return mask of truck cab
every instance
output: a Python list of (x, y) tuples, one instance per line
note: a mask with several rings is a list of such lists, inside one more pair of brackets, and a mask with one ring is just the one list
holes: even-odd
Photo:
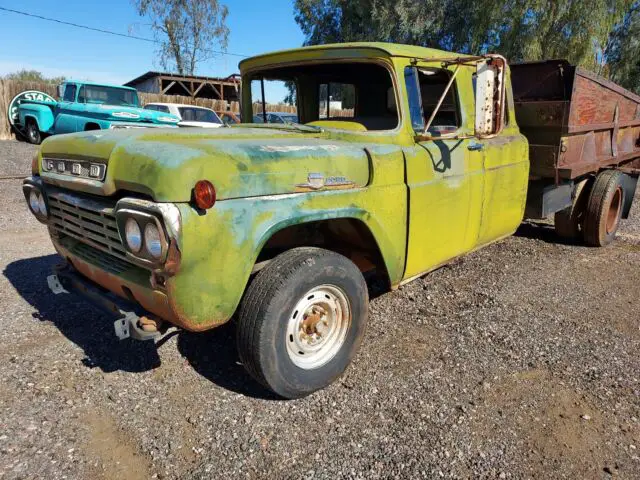
[[(192, 331), (209, 330), (236, 317), (238, 350), (243, 364), (256, 380), (285, 398), (301, 397), (328, 385), (344, 371), (363, 340), (369, 302), (367, 281), (374, 279), (391, 290), (456, 258), (512, 234), (523, 220), (529, 173), (528, 143), (517, 127), (507, 62), (497, 55), (467, 56), (425, 48), (379, 43), (362, 43), (311, 47), (263, 55), (242, 61), (242, 123), (222, 129), (129, 130), (80, 133), (46, 140), (33, 162), (33, 175), (24, 182), (25, 197), (34, 215), (49, 228), (53, 244), (65, 262), (48, 281), (54, 293), (96, 291), (92, 298), (112, 312), (120, 312), (113, 326), (120, 337), (152, 338), (172, 326)], [(254, 111), (266, 112), (270, 92), (296, 106), (299, 122), (265, 123), (254, 119)], [(114, 303), (104, 295), (104, 290), (121, 298)]]

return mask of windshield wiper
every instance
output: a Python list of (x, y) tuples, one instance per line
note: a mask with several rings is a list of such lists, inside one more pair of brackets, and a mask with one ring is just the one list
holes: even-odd
[(290, 120), (286, 120), (285, 119), (284, 124), (290, 127), (292, 127), (300, 131), (309, 132), (323, 132), (323, 128), (318, 126), (314, 126), (301, 124), (296, 122), (288, 121)]

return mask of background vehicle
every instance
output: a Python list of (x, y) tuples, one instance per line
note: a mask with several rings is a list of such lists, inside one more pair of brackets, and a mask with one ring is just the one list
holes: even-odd
[[(266, 119), (267, 117), (267, 123), (288, 123), (286, 122), (294, 123), (298, 123), (298, 117), (296, 114), (283, 112), (267, 112)], [(264, 123), (264, 118), (262, 114), (255, 114), (253, 123)]]
[(186, 127), (219, 128), (224, 124), (215, 111), (204, 107), (182, 104), (160, 103), (149, 103), (144, 106), (144, 110), (151, 110), (170, 114), (180, 118), (179, 126)]
[(57, 102), (42, 92), (26, 92), (32, 94), (28, 97), (22, 94), (15, 98), (10, 107), (13, 117), (13, 126), (23, 134), (30, 143), (39, 144), (46, 135), (115, 128), (175, 126), (179, 119), (171, 115), (142, 110), (140, 106), (136, 90), (128, 87), (73, 81), (68, 81), (59, 86), (60, 98)]
[[(255, 379), (285, 398), (301, 397), (328, 385), (345, 371), (363, 339), (368, 313), (367, 279), (392, 290), (465, 254), (513, 234), (524, 218), (525, 206), (534, 216), (570, 210), (586, 243), (602, 246), (612, 240), (634, 194), (640, 169), (638, 99), (612, 84), (608, 95), (617, 95), (613, 125), (590, 125), (591, 135), (562, 139), (577, 132), (571, 122), (565, 127), (563, 113), (526, 116), (526, 105), (515, 106), (507, 60), (498, 55), (466, 56), (425, 48), (379, 43), (359, 43), (304, 48), (255, 57), (241, 62), (242, 84), (242, 125), (208, 131), (108, 132), (98, 138), (84, 134), (47, 141), (34, 161), (33, 174), (22, 186), (32, 213), (49, 228), (54, 246), (68, 264), (48, 279), (53, 292), (81, 291), (119, 316), (114, 324), (118, 337), (148, 338), (161, 334), (168, 323), (194, 332), (214, 328), (237, 316), (237, 344), (242, 363)], [(268, 81), (295, 87), (301, 122), (251, 125), (255, 103), (267, 104), (263, 92)], [(320, 90), (349, 98), (349, 116), (326, 117)], [(564, 173), (569, 152), (593, 135), (595, 150), (585, 150), (573, 167), (577, 175)], [(597, 95), (571, 98), (590, 111), (606, 104)], [(135, 305), (123, 309), (95, 288), (96, 284)], [(553, 95), (530, 98), (544, 108), (550, 100), (564, 106), (568, 100)], [(547, 132), (558, 148), (541, 149), (528, 147), (542, 144)], [(599, 155), (597, 146), (615, 148), (618, 155)], [(572, 81), (575, 92), (586, 77), (577, 73)], [(594, 182), (588, 194), (577, 180)], [(522, 117), (529, 142), (517, 126)], [(526, 97), (518, 85), (518, 103)], [(141, 316), (131, 313), (141, 309), (151, 313)]]

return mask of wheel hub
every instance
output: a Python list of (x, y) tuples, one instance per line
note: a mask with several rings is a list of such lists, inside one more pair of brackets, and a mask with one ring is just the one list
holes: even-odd
[(350, 306), (346, 296), (340, 288), (330, 285), (322, 285), (309, 291), (298, 301), (288, 320), (286, 344), (289, 357), (296, 366), (306, 369), (318, 368), (330, 361), (337, 353), (344, 343), (351, 321), (351, 315)]

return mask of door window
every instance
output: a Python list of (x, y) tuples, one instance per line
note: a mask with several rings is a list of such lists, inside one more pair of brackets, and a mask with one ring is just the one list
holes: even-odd
[(64, 94), (63, 101), (68, 102), (73, 102), (75, 101), (76, 93), (77, 88), (75, 84), (67, 84)]
[(405, 81), (409, 104), (412, 126), (415, 132), (420, 134), (424, 131), (425, 121), (423, 114), (419, 80), (417, 70), (415, 67), (405, 67)]
[[(425, 126), (433, 114), (451, 78), (451, 72), (445, 69), (429, 68), (418, 68), (416, 69), (422, 107), (422, 112)], [(461, 125), (461, 118), (455, 81), (445, 96), (441, 105), (437, 110), (429, 128), (429, 132), (433, 134), (442, 134), (451, 133), (457, 130)]]

